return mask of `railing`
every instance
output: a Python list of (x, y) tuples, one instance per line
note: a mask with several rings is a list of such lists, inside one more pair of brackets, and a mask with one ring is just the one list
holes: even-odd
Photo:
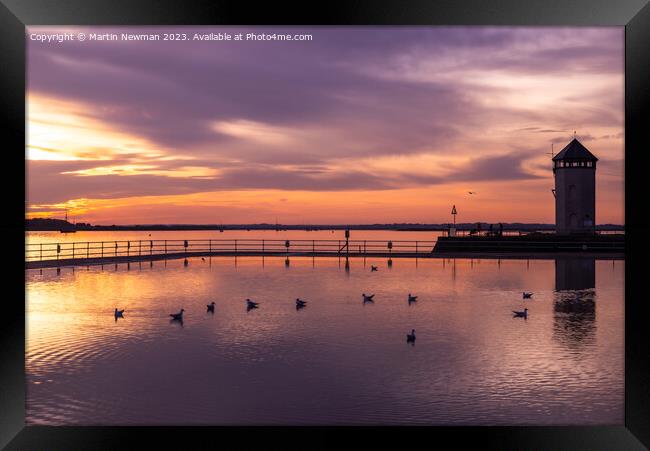
[(416, 254), (431, 253), (436, 242), (432, 241), (331, 240), (287, 240), (241, 239), (220, 240), (216, 239), (205, 239), (201, 240), (145, 240), (56, 243), (26, 243), (25, 258), (26, 262), (43, 261), (47, 260), (90, 259), (117, 257), (134, 257), (167, 255), (182, 256), (221, 254), (250, 255), (277, 255), (281, 254), (294, 255), (344, 255), (397, 254)]

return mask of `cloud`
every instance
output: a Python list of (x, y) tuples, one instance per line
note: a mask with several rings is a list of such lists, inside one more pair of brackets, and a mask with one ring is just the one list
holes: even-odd
[[(550, 143), (567, 144), (575, 128), (602, 153), (622, 158), (623, 28), (421, 27), (270, 27), (274, 32), (311, 33), (315, 40), (307, 42), (83, 42), (48, 45), (28, 40), (28, 93), (34, 107), (28, 109), (29, 155), (28, 170), (28, 196), (30, 203), (49, 204), (84, 197), (100, 198), (173, 195), (228, 190), (304, 190), (319, 191), (380, 190), (447, 185), (456, 181), (518, 181), (537, 178), (536, 165)], [(225, 31), (246, 33), (247, 27), (177, 27), (167, 30), (187, 33)], [(109, 31), (99, 27), (72, 28), (88, 33)], [(420, 155), (436, 157), (425, 165), (419, 165)], [(161, 32), (159, 27), (141, 27), (142, 32)], [(29, 27), (29, 31), (49, 30), (53, 27)], [(110, 27), (117, 34), (127, 29)], [(601, 142), (614, 145), (599, 148)]]

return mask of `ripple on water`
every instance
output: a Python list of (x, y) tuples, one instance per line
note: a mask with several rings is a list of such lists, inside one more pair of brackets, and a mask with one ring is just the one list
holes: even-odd
[[(391, 269), (372, 274), (354, 259), (348, 274), (333, 261), (294, 259), (288, 270), (281, 259), (266, 259), (264, 269), (256, 259), (239, 259), (236, 268), (228, 259), (212, 259), (212, 267), (184, 268), (181, 261), (143, 271), (87, 271), (27, 278), (27, 421), (31, 424), (354, 424), (612, 424), (623, 422), (623, 265), (597, 272), (598, 287), (591, 293), (595, 307), (568, 305), (576, 293), (554, 292), (554, 261), (514, 262), (498, 265), (492, 261), (456, 261), (455, 270), (437, 260), (420, 260), (417, 267), (396, 261)], [(186, 309), (184, 324), (170, 323), (168, 314), (182, 307)], [(526, 306), (531, 310), (528, 320), (513, 319), (510, 312)], [(375, 304), (363, 306), (360, 292), (376, 292)], [(260, 308), (247, 313), (243, 301), (248, 297), (260, 302)], [(405, 334), (413, 328), (418, 332), (415, 347), (405, 344)], [(124, 319), (113, 321), (114, 307), (127, 308)], [(295, 311), (295, 297), (307, 298), (307, 308)], [(405, 299), (408, 292), (418, 295), (418, 302), (410, 307)], [(205, 303), (216, 301), (215, 315), (205, 313)], [(534, 300), (522, 302), (523, 290), (536, 292)]]

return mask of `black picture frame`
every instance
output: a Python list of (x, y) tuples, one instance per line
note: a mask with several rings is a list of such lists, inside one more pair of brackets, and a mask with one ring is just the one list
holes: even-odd
[[(217, 447), (289, 446), (293, 442), (302, 448), (333, 447), (342, 444), (337, 433), (344, 432), (362, 436), (366, 447), (381, 443), (408, 446), (418, 442), (431, 446), (449, 442), (453, 448), (505, 449), (645, 449), (650, 446), (650, 352), (646, 300), (644, 294), (644, 257), (648, 255), (647, 220), (644, 182), (649, 144), (648, 111), (650, 104), (650, 6), (646, 0), (547, 0), (377, 1), (333, 1), (295, 5), (266, 2), (255, 5), (240, 1), (68, 0), (0, 0), (0, 105), (6, 176), (2, 178), (5, 216), (0, 223), (9, 253), (4, 256), (4, 297), (0, 336), (0, 446), (11, 450), (34, 449), (115, 449), (184, 447)], [(20, 274), (24, 250), (25, 198), (21, 198), (16, 180), (25, 182), (18, 169), (24, 165), (25, 121), (25, 25), (90, 25), (101, 25), (385, 25), (504, 25), (625, 26), (625, 215), (626, 237), (625, 313), (625, 426), (499, 427), (337, 428), (185, 427), (59, 427), (25, 426), (24, 348), (25, 344), (24, 274)]]

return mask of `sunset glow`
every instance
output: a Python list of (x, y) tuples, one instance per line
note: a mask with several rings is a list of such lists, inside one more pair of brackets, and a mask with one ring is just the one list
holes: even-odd
[[(598, 223), (624, 224), (624, 164), (624, 31), (622, 27), (584, 28), (388, 27), (293, 27), (290, 32), (314, 34), (310, 42), (82, 42), (46, 43), (28, 40), (27, 145), (27, 217), (63, 217), (65, 209), (73, 220), (95, 224), (224, 223), (348, 224), (449, 222), (451, 204), (458, 206), (458, 221), (554, 223), (553, 180), (550, 158), (575, 136), (599, 159), (596, 201)], [(106, 32), (109, 27), (65, 28), (70, 32)], [(192, 32), (224, 31), (225, 27), (195, 27)], [(27, 33), (56, 30), (51, 27), (29, 27)]]

